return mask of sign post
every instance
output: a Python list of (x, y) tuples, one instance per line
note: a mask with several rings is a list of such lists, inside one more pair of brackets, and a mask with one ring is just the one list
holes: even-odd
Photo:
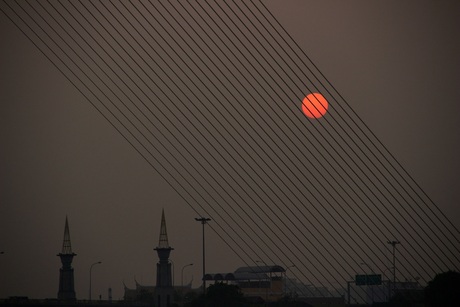
[(355, 278), (355, 285), (360, 286), (371, 286), (372, 296), (372, 303), (374, 300), (374, 290), (373, 286), (376, 285), (381, 285), (382, 281), (381, 274), (365, 274), (363, 275), (356, 275)]

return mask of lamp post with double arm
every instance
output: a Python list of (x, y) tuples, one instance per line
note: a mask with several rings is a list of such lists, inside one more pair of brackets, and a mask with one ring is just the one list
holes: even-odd
[(206, 293), (206, 288), (205, 271), (205, 224), (212, 220), (209, 218), (201, 217), (199, 218), (195, 218), (196, 221), (200, 221), (202, 225), (202, 250), (203, 266), (202, 268), (203, 272), (202, 276), (203, 284), (203, 295), (207, 294)]

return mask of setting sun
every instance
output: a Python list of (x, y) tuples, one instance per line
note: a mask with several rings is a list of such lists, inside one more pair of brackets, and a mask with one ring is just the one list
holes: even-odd
[(307, 117), (316, 119), (321, 117), (325, 115), (327, 111), (328, 107), (328, 103), (324, 96), (318, 93), (313, 93), (308, 95), (303, 99), (302, 104), (302, 110), (303, 112)]

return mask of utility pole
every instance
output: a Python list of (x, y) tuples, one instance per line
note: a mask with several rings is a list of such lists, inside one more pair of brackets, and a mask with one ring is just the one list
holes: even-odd
[(395, 256), (396, 245), (401, 243), (398, 241), (387, 241), (387, 243), (392, 245), (393, 249), (392, 248), (393, 262), (393, 295), (395, 294), (396, 286), (396, 254)]
[(212, 219), (208, 218), (200, 217), (202, 218), (195, 218), (196, 221), (200, 221), (202, 225), (202, 237), (203, 245), (202, 243), (203, 267), (202, 265), (203, 271), (203, 294), (204, 296), (206, 293), (206, 289), (205, 270), (205, 224)]

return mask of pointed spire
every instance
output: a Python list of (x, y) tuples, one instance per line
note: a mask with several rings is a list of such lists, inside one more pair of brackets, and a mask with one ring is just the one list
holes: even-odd
[(170, 247), (168, 241), (167, 231), (166, 226), (164, 210), (163, 208), (162, 213), (161, 226), (160, 230), (159, 243), (157, 248), (162, 249), (169, 249)]
[(70, 237), (68, 222), (68, 219), (66, 215), (65, 227), (63, 243), (62, 250), (61, 254), (67, 255), (68, 254), (73, 254), (72, 251)]

